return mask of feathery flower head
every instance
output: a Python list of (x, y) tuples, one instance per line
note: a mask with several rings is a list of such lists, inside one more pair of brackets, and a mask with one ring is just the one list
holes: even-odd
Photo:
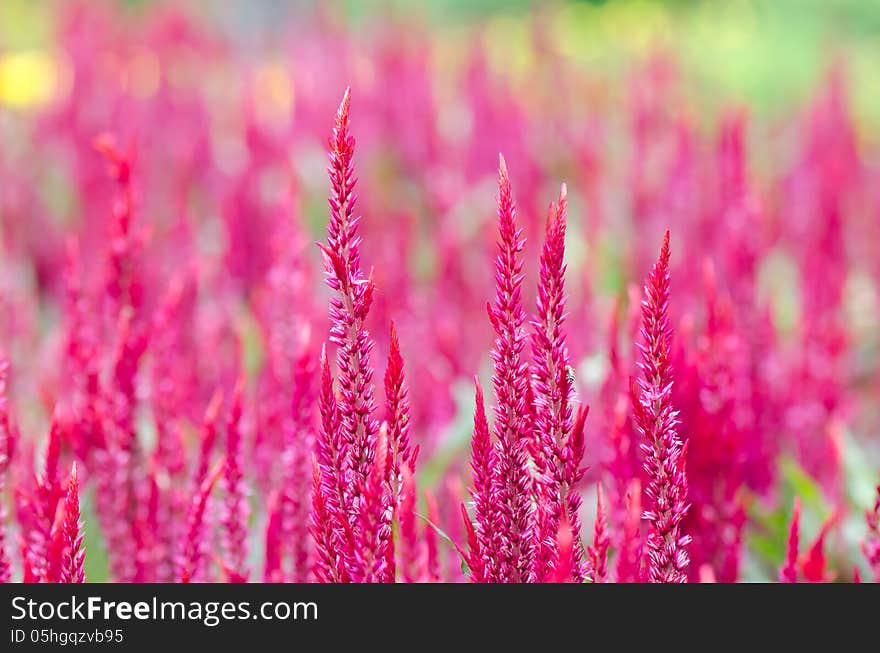
[(222, 486), (224, 493), (224, 508), (221, 524), (223, 529), (224, 551), (225, 555), (224, 566), (229, 577), (246, 581), (248, 574), (245, 564), (247, 556), (247, 531), (249, 508), (243, 483), (242, 458), (242, 435), (241, 431), (243, 378), (239, 378), (234, 389), (226, 427), (226, 450)]
[(410, 407), (404, 372), (404, 363), (401, 353), (395, 325), (392, 320), (390, 328), (390, 344), (388, 360), (385, 376), (386, 411), (389, 433), (391, 464), (388, 470), (394, 485), (398, 484), (402, 465), (409, 465), (413, 467), (414, 462), (411, 458), (409, 436)]
[(524, 245), (522, 230), (516, 226), (516, 211), (507, 167), (503, 156), (499, 155), (498, 252), (495, 261), (496, 292), (494, 305), (488, 307), (489, 317), (496, 334), (492, 355), (494, 366), (493, 383), (496, 397), (494, 431), (496, 442), (496, 467), (493, 476), (493, 488), (498, 518), (496, 546), (491, 551), (497, 562), (491, 579), (497, 582), (524, 582), (529, 575), (533, 557), (534, 516), (532, 506), (532, 480), (528, 466), (528, 453), (531, 431), (524, 419), (528, 380), (528, 366), (523, 356), (525, 341), (523, 326), (525, 320), (521, 292), (523, 277), (521, 255)]
[(865, 511), (865, 518), (868, 529), (868, 533), (865, 539), (862, 543), (862, 550), (872, 569), (876, 582), (880, 582), (880, 484), (876, 490), (877, 496), (873, 508)]
[(494, 491), (493, 478), (496, 467), (496, 452), (492, 444), (485, 411), (483, 392), (478, 377), (475, 377), (475, 402), (474, 429), (472, 441), (471, 467), (473, 478), (473, 486), (470, 492), (473, 499), (475, 526), (471, 524), (469, 517), (464, 513), (466, 525), (474, 534), (468, 537), (469, 551), (468, 557), (472, 580), (476, 582), (488, 582), (495, 572), (496, 562), (494, 554), (496, 543), (498, 522), (497, 507)]
[(648, 502), (643, 518), (649, 522), (647, 542), (647, 575), (650, 582), (686, 582), (688, 561), (686, 548), (691, 539), (681, 532), (681, 523), (688, 509), (687, 496), (687, 478), (684, 462), (684, 447), (677, 432), (678, 414), (670, 402), (673, 377), (670, 363), (671, 333), (669, 325), (669, 234), (667, 230), (659, 258), (645, 283), (642, 304), (643, 318), (640, 368), (642, 375), (633, 391), (633, 407), (645, 457), (644, 466), (648, 476), (646, 491)]
[(780, 570), (779, 577), (780, 582), (789, 583), (798, 583), (798, 577), (799, 534), (800, 513), (801, 511), (800, 500), (797, 496), (795, 499), (789, 531), (785, 563)]
[(374, 417), (375, 405), (372, 382), (373, 371), (369, 360), (373, 342), (365, 328), (364, 323), (371, 304), (374, 290), (373, 277), (363, 278), (360, 268), (359, 239), (357, 228), (360, 218), (354, 215), (356, 197), (354, 190), (356, 182), (353, 164), (354, 142), (349, 123), (350, 89), (347, 89), (339, 108), (330, 144), (330, 163), (328, 170), (331, 183), (330, 208), (327, 244), (318, 244), (323, 254), (328, 285), (335, 292), (330, 302), (330, 340), (340, 347), (337, 352), (340, 426), (349, 449), (350, 467), (361, 482), (365, 482), (370, 473), (378, 426)]
[(63, 529), (64, 551), (61, 570), (61, 582), (70, 583), (85, 583), (84, 562), (84, 552), (82, 545), (84, 535), (82, 522), (80, 518), (78, 476), (76, 463), (74, 461), (68, 483), (64, 506), (65, 515)]
[(205, 526), (204, 519), (209, 497), (214, 486), (222, 474), (226, 461), (220, 460), (201, 483), (192, 499), (187, 519), (187, 528), (179, 564), (179, 577), (182, 582), (200, 578), (201, 564), (204, 551), (204, 536)]

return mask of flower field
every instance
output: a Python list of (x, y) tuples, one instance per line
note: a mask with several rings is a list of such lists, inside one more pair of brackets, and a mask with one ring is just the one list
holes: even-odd
[(846, 28), (855, 4), (836, 2), (843, 37), (819, 44), (809, 16), (795, 22), (791, 39), (772, 46), (779, 15), (755, 2), (716, 16), (702, 3), (623, 2), (501, 6), (446, 18), (397, 6), (232, 4), (216, 12), (175, 2), (13, 2), (0, 13), (0, 376), (0, 582), (880, 582), (880, 96), (865, 72), (874, 46)]

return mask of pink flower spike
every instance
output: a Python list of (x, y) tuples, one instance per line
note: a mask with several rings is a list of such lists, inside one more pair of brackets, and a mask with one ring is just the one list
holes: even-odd
[(475, 377), (475, 408), (471, 466), (473, 477), (473, 486), (471, 493), (473, 499), (475, 526), (471, 524), (469, 515), (463, 511), (463, 515), (468, 526), (473, 532), (473, 537), (468, 537), (469, 552), (468, 556), (473, 578), (478, 582), (490, 581), (497, 567), (496, 551), (497, 525), (497, 513), (493, 482), (493, 475), (495, 471), (496, 453), (492, 444), (485, 412), (483, 392), (478, 378)]
[(207, 476), (211, 461), (211, 457), (216, 443), (219, 414), (223, 401), (223, 390), (218, 388), (212, 396), (205, 410), (201, 429), (199, 454), (194, 479), (194, 490), (198, 491)]
[[(316, 461), (320, 492), (313, 491), (311, 530), (315, 543), (314, 573), (319, 582), (323, 579), (327, 582), (348, 582), (357, 566), (355, 535), (349, 516), (353, 512), (352, 497), (354, 493), (348, 481), (349, 460), (347, 443), (342, 432), (338, 407), (326, 354), (325, 346), (320, 357), (321, 381), (319, 404), (321, 423), (316, 445)], [(329, 537), (323, 532), (329, 527)], [(332, 562), (331, 566), (326, 566), (328, 561)]]
[(247, 533), (249, 508), (243, 483), (242, 462), (242, 435), (241, 430), (243, 378), (239, 378), (234, 389), (226, 429), (226, 450), (224, 470), (221, 484), (224, 492), (224, 508), (221, 524), (223, 531), (224, 555), (224, 566), (230, 578), (236, 578), (243, 582), (247, 581), (248, 573), (245, 564), (247, 557)]
[(440, 524), (439, 510), (436, 499), (431, 491), (425, 490), (424, 492), (426, 501), (427, 511), (427, 516), (430, 523), (425, 526), (424, 532), (426, 554), (424, 582), (440, 582), (440, 565), (438, 555), (438, 542), (436, 530), (431, 524)]
[(597, 513), (594, 528), (594, 538), (593, 545), (590, 549), (589, 554), (591, 564), (592, 578), (594, 583), (602, 583), (607, 582), (607, 554), (610, 541), (607, 520), (603, 498), (603, 492), (601, 483), (597, 483)]
[(573, 530), (570, 523), (564, 515), (559, 522), (558, 533), (556, 539), (556, 549), (557, 555), (554, 561), (552, 571), (549, 578), (549, 582), (556, 583), (567, 583), (571, 582), (574, 574), (573, 564), (574, 556), (574, 542), (575, 538)]
[[(0, 497), (3, 497), (7, 474), (9, 467), (9, 456), (11, 435), (9, 425), (10, 424), (6, 393), (9, 365), (5, 357), (0, 353)], [(0, 498), (0, 583), (9, 583), (12, 579), (12, 570), (10, 557), (6, 542), (6, 515), (5, 502)]]
[(865, 518), (868, 530), (867, 536), (863, 541), (861, 547), (863, 553), (869, 564), (874, 575), (875, 582), (880, 582), (880, 484), (876, 489), (877, 498), (872, 509), (865, 511)]
[(350, 89), (347, 89), (339, 108), (330, 144), (330, 164), (328, 170), (331, 183), (330, 216), (326, 245), (320, 245), (324, 255), (328, 286), (335, 292), (330, 301), (330, 341), (339, 346), (337, 356), (339, 391), (339, 419), (344, 441), (349, 448), (348, 457), (356, 482), (365, 483), (370, 474), (378, 426), (373, 414), (375, 410), (370, 359), (373, 342), (365, 328), (364, 323), (372, 301), (373, 289), (372, 277), (364, 279), (360, 270), (359, 237), (356, 230), (360, 219), (354, 215), (356, 197), (353, 158), (355, 141), (350, 132), (349, 119)]
[(798, 583), (799, 528), (801, 507), (800, 500), (797, 496), (795, 499), (789, 531), (788, 543), (785, 563), (780, 570), (779, 577), (780, 582), (789, 583)]
[(640, 368), (643, 376), (632, 389), (633, 405), (637, 426), (642, 439), (641, 447), (645, 455), (644, 467), (648, 477), (646, 492), (648, 505), (642, 517), (649, 522), (647, 541), (647, 577), (650, 582), (687, 582), (687, 568), (689, 561), (686, 548), (691, 538), (681, 532), (681, 524), (688, 509), (684, 447), (677, 432), (678, 414), (670, 402), (673, 377), (670, 363), (671, 335), (669, 324), (669, 234), (667, 230), (659, 258), (645, 283), (642, 304), (643, 319)]
[[(531, 580), (540, 581), (545, 577), (555, 556), (554, 545), (560, 519), (564, 512), (575, 533), (575, 555), (579, 559), (571, 563), (579, 581), (583, 579), (580, 545), (580, 523), (577, 514), (580, 502), (573, 489), (581, 474), (580, 463), (583, 453), (583, 423), (578, 426), (580, 433), (573, 432), (572, 398), (573, 391), (569, 377), (569, 358), (563, 324), (566, 318), (564, 280), (566, 268), (564, 261), (567, 201), (567, 189), (563, 183), (557, 205), (551, 204), (547, 217), (545, 242), (541, 254), (536, 318), (532, 323), (534, 331), (532, 335), (533, 381), (526, 389), (534, 392), (534, 421), (533, 456), (538, 474), (536, 486), (538, 494), (536, 522), (536, 541), (531, 574)], [(580, 451), (573, 466), (565, 457), (573, 454), (572, 446)]]
[(827, 569), (827, 565), (828, 561), (824, 552), (825, 541), (829, 531), (837, 520), (837, 515), (835, 512), (823, 525), (815, 540), (804, 555), (800, 563), (800, 567), (806, 582), (813, 583), (832, 582), (835, 576), (833, 572)]
[(392, 535), (392, 517), (393, 513), (386, 482), (388, 450), (388, 427), (384, 421), (379, 430), (372, 470), (362, 491), (362, 502), (359, 508), (359, 522), (357, 526), (358, 544), (357, 554), (359, 562), (360, 576), (357, 580), (363, 582), (392, 582), (394, 570), (388, 568), (387, 548), (393, 546)]
[[(280, 539), (282, 515), (280, 494), (276, 491), (269, 495), (267, 506), (267, 520), (264, 541), (264, 563), (263, 582), (282, 582), (281, 553), (282, 544)], [(323, 580), (316, 572), (319, 582)], [(316, 484), (318, 471), (316, 467)], [(322, 524), (328, 524), (325, 519)], [(321, 516), (326, 515), (322, 511)]]
[(61, 582), (68, 583), (85, 583), (84, 562), (85, 553), (82, 547), (82, 543), (84, 535), (82, 521), (80, 520), (79, 493), (77, 466), (74, 461), (68, 483), (64, 506), (63, 540), (65, 545), (61, 570)]
[(399, 491), (401, 465), (409, 465), (412, 471), (415, 462), (411, 458), (409, 440), (409, 428), (410, 412), (408, 395), (404, 375), (404, 362), (400, 352), (399, 342), (393, 320), (390, 327), (390, 348), (385, 376), (386, 410), (386, 417), (389, 428), (389, 433), (391, 465), (389, 469), (390, 478), (395, 496)]
[(184, 579), (195, 580), (200, 578), (200, 569), (204, 546), (204, 517), (209, 497), (214, 486), (222, 474), (225, 466), (225, 461), (220, 459), (202, 482), (192, 500), (187, 520), (187, 530), (179, 563), (179, 577), (181, 582), (188, 582)]
[(489, 307), (489, 316), (496, 334), (492, 357), (494, 364), (493, 384), (496, 397), (494, 431), (496, 442), (497, 456), (493, 479), (493, 493), (498, 516), (497, 543), (490, 551), (497, 564), (490, 579), (496, 582), (525, 582), (529, 577), (534, 551), (534, 515), (532, 505), (532, 481), (528, 466), (528, 450), (531, 431), (524, 418), (528, 379), (528, 367), (523, 355), (525, 340), (523, 326), (525, 318), (521, 297), (522, 275), (521, 255), (524, 245), (521, 229), (516, 226), (516, 213), (508, 171), (503, 156), (499, 155), (498, 240), (498, 253), (495, 260), (496, 295), (494, 305)]

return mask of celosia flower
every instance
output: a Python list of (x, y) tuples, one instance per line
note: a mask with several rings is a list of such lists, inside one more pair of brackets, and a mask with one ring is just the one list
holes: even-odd
[(863, 553), (868, 561), (875, 578), (875, 582), (880, 582), (880, 485), (876, 489), (877, 495), (873, 508), (865, 511), (865, 516), (868, 532), (866, 537), (861, 546)]
[[(9, 364), (5, 358), (0, 354), (0, 497), (3, 496), (9, 464), (9, 441), (10, 437), (8, 408), (6, 395)], [(12, 574), (10, 555), (6, 543), (6, 511), (4, 502), (0, 499), (0, 583), (6, 583), (11, 582)]]
[(233, 392), (226, 428), (225, 464), (221, 484), (224, 494), (224, 507), (221, 523), (224, 534), (224, 567), (229, 579), (235, 582), (246, 582), (248, 574), (245, 564), (247, 556), (247, 537), (249, 508), (243, 483), (242, 460), (242, 439), (241, 426), (243, 382), (240, 378)]
[[(267, 504), (267, 518), (264, 539), (264, 563), (263, 582), (279, 582), (283, 580), (282, 575), (281, 558), (282, 544), (280, 535), (282, 518), (281, 501), (279, 494), (275, 492), (269, 496)], [(315, 489), (313, 495), (313, 501), (320, 503), (320, 474), (315, 464)], [(315, 508), (313, 513), (324, 519), (321, 523), (325, 529), (329, 529), (329, 523), (323, 510)], [(320, 553), (328, 550), (327, 546), (321, 547), (320, 543), (324, 541), (315, 536), (316, 550)], [(316, 580), (329, 582), (329, 579), (320, 578)]]
[(348, 444), (343, 438), (337, 402), (325, 349), (321, 352), (321, 386), (319, 400), (321, 423), (316, 444), (315, 469), (315, 481), (319, 490), (313, 490), (312, 502), (311, 531), (317, 552), (314, 563), (314, 575), (319, 582), (348, 582), (355, 565), (355, 543), (354, 534), (349, 518), (349, 509), (351, 488), (347, 479), (348, 465)]
[(76, 464), (74, 462), (69, 479), (64, 504), (63, 542), (64, 546), (60, 578), (61, 582), (70, 583), (85, 583), (84, 562), (85, 553), (82, 547), (83, 534), (83, 524), (80, 518), (78, 473)]
[(284, 515), (282, 536), (291, 555), (289, 579), (295, 582), (306, 582), (311, 573), (310, 551), (312, 547), (308, 528), (309, 510), (308, 494), (310, 489), (309, 459), (315, 443), (314, 426), (314, 406), (316, 393), (315, 366), (312, 348), (306, 343), (302, 343), (303, 352), (295, 362), (293, 372), (293, 400), (290, 420), (285, 420), (284, 447), (282, 455), (284, 492)]
[(204, 553), (205, 525), (204, 521), (205, 513), (211, 491), (223, 472), (225, 462), (220, 460), (203, 480), (192, 499), (187, 519), (187, 528), (178, 565), (179, 578), (181, 582), (187, 582), (191, 580), (200, 578), (202, 558)]
[(392, 321), (390, 329), (390, 345), (385, 377), (386, 415), (389, 431), (389, 452), (391, 463), (388, 468), (389, 476), (393, 492), (399, 492), (401, 467), (408, 464), (414, 469), (414, 463), (411, 459), (409, 440), (410, 407), (404, 373), (404, 364), (394, 323)]
[(800, 568), (806, 581), (811, 583), (828, 582), (834, 580), (834, 574), (827, 569), (827, 565), (828, 561), (824, 551), (825, 541), (830, 530), (837, 518), (837, 514), (832, 514), (829, 518), (823, 525), (819, 533), (813, 543), (808, 549), (800, 561)]
[(525, 389), (533, 392), (533, 400), (526, 403), (533, 411), (535, 442), (533, 454), (537, 470), (536, 542), (530, 579), (540, 582), (549, 573), (552, 560), (557, 556), (553, 549), (560, 520), (564, 515), (574, 532), (573, 561), (566, 564), (572, 571), (577, 582), (583, 582), (584, 572), (580, 539), (579, 498), (573, 490), (582, 473), (580, 467), (581, 450), (575, 464), (566, 464), (566, 453), (573, 451), (568, 440), (578, 436), (573, 434), (572, 391), (569, 375), (570, 364), (563, 325), (566, 316), (565, 309), (564, 279), (566, 267), (564, 261), (567, 201), (567, 189), (562, 185), (558, 205), (551, 205), (548, 213), (545, 241), (541, 255), (536, 318), (533, 322), (532, 346), (534, 382)]
[(600, 583), (607, 582), (607, 554), (610, 541), (603, 497), (602, 486), (600, 482), (597, 486), (597, 505), (593, 544), (589, 550), (591, 576), (594, 583)]
[(521, 253), (525, 243), (516, 224), (516, 213), (508, 171), (503, 157), (499, 157), (499, 186), (498, 209), (499, 230), (498, 251), (495, 261), (496, 295), (494, 305), (488, 306), (488, 313), (496, 335), (492, 356), (494, 363), (493, 385), (496, 397), (494, 430), (497, 451), (492, 485), (498, 520), (495, 543), (489, 553), (495, 560), (488, 579), (497, 582), (524, 582), (528, 579), (534, 553), (534, 517), (531, 499), (532, 481), (528, 467), (528, 446), (532, 431), (524, 419), (528, 380), (528, 366), (523, 354), (525, 339), (523, 328), (525, 318), (521, 297), (522, 275)]
[(639, 365), (643, 375), (638, 382), (638, 391), (633, 390), (633, 406), (637, 425), (643, 440), (641, 446), (645, 454), (645, 469), (648, 475), (646, 491), (648, 505), (643, 518), (649, 522), (647, 541), (647, 577), (652, 582), (686, 582), (688, 561), (687, 546), (691, 538), (680, 531), (681, 523), (688, 509), (684, 449), (676, 429), (679, 415), (670, 402), (673, 377), (669, 359), (671, 339), (668, 310), (669, 294), (669, 234), (667, 230), (658, 261), (653, 268), (644, 286), (642, 342), (638, 345), (643, 355)]
[(360, 268), (359, 237), (356, 232), (360, 218), (355, 215), (355, 182), (353, 159), (355, 142), (349, 126), (350, 90), (346, 90), (338, 111), (330, 145), (330, 165), (328, 169), (332, 190), (329, 200), (330, 210), (327, 244), (319, 244), (323, 253), (328, 286), (335, 292), (330, 304), (331, 329), (330, 340), (339, 347), (337, 354), (340, 422), (356, 482), (366, 482), (371, 472), (378, 424), (373, 415), (375, 408), (372, 383), (373, 370), (369, 361), (373, 343), (363, 324), (370, 308), (374, 288), (372, 280), (363, 277)]
[(779, 574), (779, 578), (780, 582), (789, 583), (798, 583), (798, 577), (799, 534), (800, 510), (800, 500), (796, 496), (794, 504), (789, 531), (785, 563), (781, 568)]
[(563, 515), (559, 522), (558, 535), (557, 533), (555, 548), (556, 555), (552, 565), (552, 570), (548, 580), (554, 583), (564, 583), (571, 582), (575, 572), (572, 566), (575, 558), (574, 551), (575, 535), (573, 529), (566, 516)]

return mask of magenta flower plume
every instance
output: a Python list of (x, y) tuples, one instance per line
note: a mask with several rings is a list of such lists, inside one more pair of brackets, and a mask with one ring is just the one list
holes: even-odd
[(195, 471), (193, 488), (194, 492), (198, 492), (207, 476), (211, 463), (211, 459), (217, 439), (219, 414), (223, 403), (223, 389), (218, 389), (213, 394), (205, 410), (200, 431), (200, 446)]
[(138, 308), (140, 304), (141, 289), (139, 281), (135, 278), (134, 259), (139, 242), (131, 233), (131, 225), (133, 209), (132, 170), (134, 159), (133, 146), (124, 151), (118, 144), (114, 135), (105, 132), (95, 139), (93, 147), (107, 159), (109, 175), (118, 185), (119, 195), (115, 198), (110, 226), (110, 248), (106, 286), (107, 297), (112, 301), (111, 311), (115, 319), (124, 307)]
[[(537, 540), (532, 570), (532, 580), (539, 581), (545, 577), (556, 554), (553, 548), (560, 518), (564, 513), (575, 532), (574, 555), (581, 559), (579, 518), (576, 513), (566, 512), (576, 479), (567, 475), (565, 471), (579, 472), (579, 464), (569, 471), (565, 463), (563, 451), (572, 433), (573, 421), (571, 402), (572, 389), (568, 374), (569, 360), (563, 326), (565, 315), (564, 279), (566, 267), (564, 263), (567, 199), (567, 189), (562, 184), (558, 205), (551, 204), (547, 219), (546, 236), (540, 259), (540, 281), (538, 289), (537, 318), (533, 321), (532, 348), (534, 364), (532, 378), (535, 436), (533, 454), (538, 474)], [(577, 581), (583, 581), (583, 565), (580, 559), (570, 565)]]
[(418, 582), (421, 574), (422, 554), (417, 528), (416, 505), (416, 491), (414, 475), (407, 466), (403, 466), (401, 472), (401, 485), (398, 512), (399, 533), (398, 564), (401, 580), (406, 583)]
[(516, 212), (507, 168), (503, 156), (499, 156), (499, 186), (498, 209), (499, 229), (498, 252), (495, 261), (496, 295), (494, 304), (488, 307), (489, 317), (496, 334), (492, 357), (494, 364), (493, 384), (496, 397), (494, 431), (497, 444), (497, 456), (493, 484), (498, 513), (497, 546), (493, 551), (497, 564), (489, 580), (497, 582), (524, 582), (528, 579), (533, 556), (534, 517), (532, 507), (532, 481), (528, 467), (528, 451), (531, 429), (524, 419), (528, 380), (528, 366), (523, 357), (525, 338), (523, 327), (525, 317), (521, 297), (522, 275), (521, 255), (524, 245), (521, 229), (516, 227)]
[(291, 553), (290, 580), (294, 582), (306, 582), (311, 574), (309, 522), (309, 509), (308, 500), (310, 484), (309, 463), (310, 453), (314, 447), (315, 368), (312, 348), (308, 348), (295, 362), (293, 374), (293, 418), (285, 429), (283, 460), (285, 493), (284, 502), (283, 536)]
[(9, 365), (4, 356), (0, 355), (0, 583), (11, 583), (12, 573), (10, 556), (6, 542), (6, 511), (3, 496), (9, 464), (10, 438), (9, 427), (10, 423), (6, 392)]
[(375, 405), (372, 383), (373, 370), (369, 361), (373, 343), (364, 325), (372, 300), (374, 285), (372, 279), (363, 278), (360, 268), (359, 239), (357, 228), (360, 219), (355, 213), (354, 139), (350, 132), (349, 121), (350, 90), (346, 90), (338, 111), (330, 145), (330, 164), (328, 169), (332, 190), (329, 198), (330, 210), (327, 244), (321, 244), (328, 285), (335, 293), (330, 302), (330, 340), (339, 347), (337, 353), (340, 427), (348, 447), (352, 470), (360, 483), (365, 483), (370, 475), (378, 425), (374, 417)]
[(422, 579), (425, 582), (440, 582), (440, 563), (438, 553), (438, 539), (436, 529), (430, 524), (436, 524), (440, 523), (439, 511), (436, 498), (428, 489), (424, 491), (427, 509), (427, 516), (430, 523), (426, 525), (424, 531), (425, 553), (425, 573)]
[(60, 578), (63, 583), (85, 583), (84, 562), (85, 551), (82, 547), (83, 536), (83, 524), (80, 518), (78, 477), (76, 464), (74, 462), (69, 479), (64, 505), (64, 516), (63, 532), (64, 550)]
[(873, 508), (865, 512), (865, 516), (868, 529), (868, 533), (861, 547), (863, 552), (871, 567), (874, 576), (875, 582), (880, 582), (880, 486), (876, 488), (877, 496)]
[(243, 483), (242, 460), (242, 435), (241, 430), (243, 379), (239, 379), (233, 392), (226, 430), (226, 448), (225, 462), (221, 484), (224, 494), (224, 503), (221, 523), (223, 536), (225, 572), (232, 582), (246, 582), (248, 574), (245, 564), (247, 556), (247, 532), (249, 508)]
[[(281, 532), (282, 512), (280, 494), (276, 491), (269, 495), (267, 506), (267, 520), (264, 538), (264, 563), (263, 582), (282, 582), (282, 551)], [(318, 483), (318, 472), (316, 466), (315, 471), (316, 483)]]
[(62, 424), (58, 408), (55, 409), (44, 456), (43, 468), (36, 481), (35, 495), (32, 500), (32, 510), (33, 514), (30, 531), (23, 535), (26, 539), (26, 554), (24, 562), (29, 568), (29, 573), (44, 582), (51, 582), (58, 572), (57, 557), (53, 558), (51, 554), (52, 542), (52, 531), (58, 505), (63, 493), (58, 473), (61, 445)]
[(571, 582), (575, 573), (572, 565), (574, 560), (575, 536), (572, 526), (564, 515), (560, 520), (555, 545), (556, 556), (553, 562), (550, 575), (547, 580), (553, 583), (566, 583)]
[(624, 496), (624, 506), (625, 510), (615, 571), (616, 571), (616, 582), (640, 582), (642, 578), (640, 566), (640, 562), (642, 555), (642, 543), (640, 534), (641, 510), (641, 481), (636, 478), (631, 480)]
[(607, 582), (607, 557), (610, 540), (607, 518), (604, 503), (602, 486), (600, 482), (597, 486), (597, 506), (593, 545), (589, 548), (589, 554), (593, 583), (602, 583)]
[(472, 452), (471, 467), (473, 478), (471, 493), (473, 499), (475, 525), (471, 524), (470, 518), (464, 513), (467, 528), (473, 531), (473, 536), (468, 538), (469, 549), (467, 558), (471, 573), (471, 580), (475, 582), (488, 582), (494, 577), (496, 569), (495, 546), (498, 517), (496, 507), (493, 482), (493, 475), (495, 471), (496, 452), (493, 448), (485, 411), (483, 393), (479, 380), (475, 376), (475, 401), (474, 430), (472, 440)]
[(394, 323), (392, 322), (390, 328), (390, 347), (384, 382), (386, 397), (386, 419), (388, 424), (391, 464), (388, 470), (392, 488), (396, 495), (399, 491), (401, 470), (401, 466), (407, 464), (414, 467), (410, 452), (409, 433), (410, 408), (404, 373), (404, 364)]
[(779, 578), (780, 582), (789, 583), (798, 583), (798, 577), (799, 535), (800, 511), (801, 513), (800, 499), (796, 497), (795, 499), (789, 531), (788, 541), (785, 561), (779, 572)]
[(647, 541), (647, 577), (650, 582), (686, 582), (688, 561), (687, 546), (691, 538), (681, 532), (681, 523), (687, 513), (687, 478), (684, 463), (684, 447), (677, 432), (678, 412), (672, 407), (671, 394), (673, 378), (670, 362), (671, 335), (668, 310), (669, 294), (669, 234), (667, 230), (659, 258), (645, 283), (642, 304), (643, 319), (640, 368), (643, 374), (633, 392), (633, 408), (645, 455), (644, 466), (648, 476), (646, 491), (648, 502), (643, 518), (649, 522)]
[[(344, 576), (344, 571), (338, 563), (334, 550), (336, 538), (333, 528), (334, 516), (329, 511), (322, 481), (322, 473), (317, 460), (313, 460), (313, 469), (312, 505), (310, 531), (315, 545), (315, 559), (313, 563), (313, 573), (318, 583), (340, 582)], [(280, 555), (276, 552), (280, 545), (277, 541), (277, 528), (272, 528), (271, 516), (275, 513), (270, 512), (270, 522), (266, 537), (266, 571), (264, 575), (265, 582), (271, 580), (276, 572), (280, 574)], [(270, 553), (271, 559), (275, 564), (270, 568)]]
[(389, 454), (389, 448), (387, 424), (383, 423), (378, 434), (372, 470), (362, 490), (361, 504), (358, 511), (357, 540), (357, 554), (359, 571), (356, 579), (360, 582), (393, 582), (393, 571), (388, 564), (388, 548), (392, 546), (392, 524), (393, 508), (387, 483), (387, 469)]
[(187, 528), (178, 565), (179, 579), (183, 582), (188, 582), (199, 579), (204, 552), (205, 526), (204, 519), (209, 497), (214, 486), (224, 470), (225, 461), (220, 460), (201, 483), (192, 500), (187, 518)]
[(314, 575), (319, 582), (348, 582), (351, 578), (351, 571), (356, 566), (354, 533), (349, 518), (352, 492), (348, 480), (348, 443), (344, 440), (337, 402), (326, 354), (326, 348), (322, 348), (320, 361), (321, 373), (321, 385), (319, 399), (321, 422), (316, 445), (315, 468), (317, 486), (313, 490), (311, 524), (311, 532), (315, 542)]

